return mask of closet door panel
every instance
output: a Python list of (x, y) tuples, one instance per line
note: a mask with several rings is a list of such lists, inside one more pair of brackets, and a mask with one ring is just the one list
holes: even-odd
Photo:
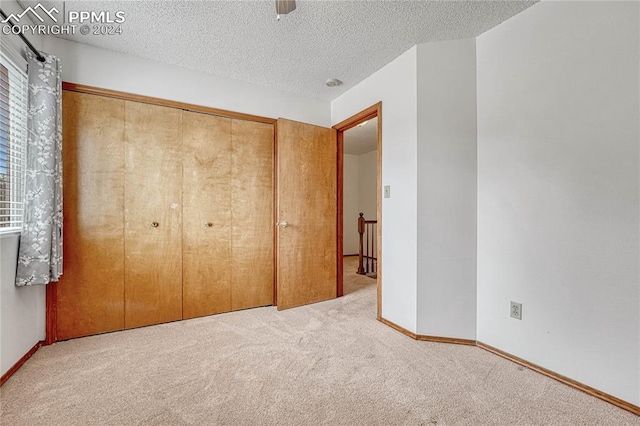
[(124, 197), (124, 101), (64, 90), (63, 95), (63, 153), (64, 205), (64, 274), (56, 285), (57, 299), (57, 338), (61, 340), (124, 329), (124, 221), (123, 217)]
[(277, 236), (277, 297), (278, 309), (286, 309), (332, 299), (337, 296), (337, 169), (337, 139), (335, 130), (279, 118), (277, 126), (278, 196), (278, 221), (288, 221), (288, 227), (278, 227)]
[(125, 189), (125, 327), (130, 328), (182, 319), (182, 140), (181, 127), (182, 110), (135, 102), (125, 101), (125, 136), (126, 158)]
[(233, 120), (232, 127), (231, 185), (232, 239), (232, 278), (231, 293), (232, 309), (236, 310), (273, 304), (274, 284), (274, 226), (275, 222), (273, 202), (274, 196), (274, 125), (240, 120)]
[(231, 119), (184, 111), (183, 116), (183, 237), (183, 309), (184, 319), (224, 312), (231, 311)]

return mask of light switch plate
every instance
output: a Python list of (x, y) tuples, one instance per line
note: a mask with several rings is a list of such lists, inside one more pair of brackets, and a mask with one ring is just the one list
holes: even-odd
[(391, 186), (388, 185), (384, 186), (384, 198), (390, 198), (390, 187)]

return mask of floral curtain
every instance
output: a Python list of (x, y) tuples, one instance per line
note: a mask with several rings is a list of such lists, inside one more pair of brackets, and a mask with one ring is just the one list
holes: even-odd
[(28, 114), (27, 119), (28, 137), (26, 153), (26, 168), (24, 209), (16, 281), (17, 286), (46, 284), (57, 281), (62, 273), (62, 176), (61, 65), (56, 57), (43, 53), (46, 62), (40, 62), (31, 52), (27, 52), (28, 66)]

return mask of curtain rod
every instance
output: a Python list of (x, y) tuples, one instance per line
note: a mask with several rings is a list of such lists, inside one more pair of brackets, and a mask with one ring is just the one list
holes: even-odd
[[(42, 55), (29, 41), (19, 29), (19, 28), (16, 24), (11, 21), (2, 9), (0, 9), (0, 13), (5, 20), (11, 25), (12, 33), (17, 34), (32, 52), (36, 55), (37, 59), (41, 62), (45, 62), (47, 60)], [(17, 26), (18, 28), (18, 32), (12, 32)]]

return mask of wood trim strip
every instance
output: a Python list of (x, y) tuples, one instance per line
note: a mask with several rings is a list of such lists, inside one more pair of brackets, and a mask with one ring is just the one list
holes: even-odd
[[(280, 222), (279, 193), (279, 173), (278, 150), (278, 120), (274, 125), (273, 163), (273, 196), (274, 224)], [(273, 239), (274, 243), (273, 258), (273, 306), (277, 307), (278, 295), (277, 290), (278, 276), (278, 262), (279, 250), (278, 227), (276, 224), (273, 228)]]
[(420, 335), (412, 332), (390, 321), (380, 317), (379, 321), (397, 331), (401, 332), (407, 336), (419, 341), (426, 341), (440, 343), (455, 344), (472, 346), (476, 346), (476, 341), (474, 340), (438, 336)]
[(375, 104), (333, 126), (335, 130), (344, 132), (356, 126), (362, 122), (367, 121), (376, 117), (380, 118), (379, 114), (383, 103), (379, 102)]
[(65, 90), (107, 97), (132, 101), (175, 108), (201, 113), (231, 118), (259, 122), (269, 124), (274, 124), (278, 121), (272, 118), (242, 113), (209, 107), (151, 97), (95, 87), (68, 82), (63, 82), (61, 87)]
[(22, 366), (32, 355), (36, 353), (39, 348), (45, 344), (45, 341), (39, 341), (22, 357), (4, 374), (0, 378), (0, 387)]
[(478, 341), (477, 346), (482, 349), (526, 367), (569, 386), (605, 401), (634, 414), (640, 416), (640, 406), (635, 405), (603, 392), (540, 366)]
[(51, 345), (57, 341), (57, 283), (53, 282), (46, 285), (46, 293), (45, 334), (45, 339), (42, 343), (45, 345)]
[(344, 254), (344, 208), (343, 210), (344, 202), (344, 135), (343, 131), (337, 131), (337, 186), (337, 242), (337, 292), (336, 296), (340, 297), (344, 295), (344, 264), (343, 260)]
[(399, 332), (415, 340), (417, 340), (417, 335), (414, 333), (384, 318), (381, 317), (377, 319), (382, 323)]
[(380, 102), (375, 105), (377, 121), (377, 149), (376, 153), (377, 169), (377, 189), (376, 202), (377, 216), (376, 220), (380, 221), (379, 226), (376, 226), (377, 248), (377, 265), (376, 277), (377, 285), (377, 318), (382, 318), (382, 232), (382, 192), (382, 124), (383, 120), (382, 115), (382, 103)]
[(424, 341), (440, 343), (454, 344), (472, 346), (476, 346), (476, 341), (474, 340), (446, 337), (439, 336), (421, 335), (417, 335), (416, 340), (420, 341)]

